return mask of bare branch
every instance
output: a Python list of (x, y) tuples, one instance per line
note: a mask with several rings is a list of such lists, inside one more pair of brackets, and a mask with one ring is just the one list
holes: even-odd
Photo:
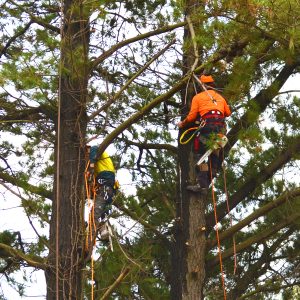
[(108, 299), (108, 298), (114, 290), (122, 281), (128, 274), (130, 270), (129, 268), (125, 268), (119, 275), (118, 277), (113, 284), (109, 287), (101, 298), (98, 299), (103, 300)]
[(176, 155), (177, 155), (178, 148), (170, 144), (161, 144), (142, 142), (136, 142), (122, 139), (122, 141), (123, 141), (128, 145), (136, 146), (136, 147), (144, 149), (150, 149), (165, 150), (169, 151)]
[(136, 36), (132, 38), (122, 41), (119, 43), (115, 45), (108, 50), (106, 51), (100, 56), (93, 61), (92, 60), (91, 66), (91, 70), (101, 63), (107, 58), (109, 57), (115, 52), (119, 49), (127, 45), (149, 37), (168, 32), (180, 27), (184, 26), (187, 22), (181, 22), (176, 24), (165, 26), (161, 28), (142, 34)]
[[(219, 234), (219, 237), (220, 241), (230, 237), (243, 228), (248, 225), (253, 221), (266, 214), (270, 211), (275, 208), (277, 208), (289, 200), (290, 201), (296, 198), (300, 195), (300, 188), (290, 192), (288, 191), (283, 194), (274, 201), (268, 203), (262, 207), (258, 209), (238, 223), (233, 226), (225, 231)], [(210, 248), (214, 247), (217, 243), (217, 241), (215, 240), (208, 240), (207, 243), (207, 247)]]
[(17, 260), (26, 262), (29, 266), (40, 269), (44, 270), (47, 268), (47, 264), (46, 264), (44, 259), (39, 257), (37, 257), (34, 259), (33, 260), (32, 256), (29, 256), (5, 244), (1, 243), (0, 244), (0, 249), (2, 250), (1, 252), (7, 257), (11, 257), (17, 259)]
[[(287, 217), (280, 222), (269, 228), (255, 235), (240, 243), (236, 246), (236, 252), (238, 253), (250, 247), (254, 244), (256, 243), (260, 243), (268, 239), (272, 235), (276, 233), (280, 230), (288, 226), (294, 222), (295, 221), (299, 219), (300, 215), (300, 213), (298, 212)], [(207, 265), (208, 268), (212, 267), (218, 264), (219, 262), (219, 258), (220, 257), (216, 256), (208, 260)], [(231, 247), (223, 252), (222, 255), (223, 260), (230, 258), (233, 254), (234, 249)]]
[[(300, 150), (300, 137), (298, 137), (277, 155), (275, 159), (258, 173), (252, 176), (245, 180), (244, 184), (230, 197), (230, 209), (232, 209), (238, 205), (243, 199), (248, 196), (259, 186), (274, 175), (276, 171), (277, 171), (281, 168), (295, 156)], [(226, 203), (224, 202), (217, 206), (217, 213), (220, 222), (227, 214)], [(214, 225), (214, 213), (212, 212), (207, 215), (207, 226), (209, 232)]]
[(169, 43), (168, 43), (166, 47), (165, 47), (160, 51), (148, 62), (140, 69), (139, 69), (137, 73), (132, 76), (118, 92), (109, 100), (101, 107), (93, 113), (91, 115), (89, 118), (89, 120), (90, 120), (94, 119), (97, 115), (107, 108), (119, 98), (125, 89), (140, 75), (160, 56), (172, 45), (177, 41), (174, 39)]

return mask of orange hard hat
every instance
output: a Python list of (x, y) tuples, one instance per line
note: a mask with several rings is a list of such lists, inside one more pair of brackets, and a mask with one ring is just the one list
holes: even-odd
[(205, 76), (207, 75), (201, 75), (200, 77), (200, 81), (203, 83), (209, 83), (214, 82), (214, 80), (212, 76), (210, 75)]

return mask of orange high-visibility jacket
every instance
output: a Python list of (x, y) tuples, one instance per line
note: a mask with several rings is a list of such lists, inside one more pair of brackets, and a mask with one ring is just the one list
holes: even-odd
[[(219, 94), (216, 91), (212, 90), (208, 90), (199, 93), (193, 97), (191, 107), (189, 113), (185, 119), (183, 121), (182, 126), (184, 126), (188, 123), (194, 122), (197, 119), (198, 113), (201, 117), (210, 111), (217, 110), (219, 111), (226, 117), (230, 116), (231, 112), (229, 107), (225, 99)], [(212, 101), (212, 97), (214, 100), (216, 101)]]

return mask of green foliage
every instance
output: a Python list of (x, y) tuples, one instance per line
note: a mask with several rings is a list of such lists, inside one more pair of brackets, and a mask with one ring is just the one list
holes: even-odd
[(6, 230), (0, 233), (0, 243), (3, 243), (7, 245), (12, 246), (15, 241), (16, 237), (16, 234), (11, 232), (7, 230)]

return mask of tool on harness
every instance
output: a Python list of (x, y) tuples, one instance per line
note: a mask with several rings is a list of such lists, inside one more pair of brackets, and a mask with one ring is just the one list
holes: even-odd
[[(194, 136), (205, 126), (206, 122), (204, 119), (202, 119), (198, 127), (194, 127), (190, 128), (183, 132), (180, 138), (180, 144), (186, 144), (190, 141), (191, 141)], [(185, 136), (188, 132), (193, 131), (194, 129), (194, 133), (185, 141), (183, 141), (183, 140)]]
[(214, 140), (212, 145), (210, 149), (206, 151), (202, 157), (200, 158), (196, 164), (198, 166), (207, 158), (208, 158), (211, 153), (215, 150), (219, 149), (220, 148), (224, 148), (228, 141), (228, 139), (225, 135), (221, 134), (217, 134), (217, 138)]

